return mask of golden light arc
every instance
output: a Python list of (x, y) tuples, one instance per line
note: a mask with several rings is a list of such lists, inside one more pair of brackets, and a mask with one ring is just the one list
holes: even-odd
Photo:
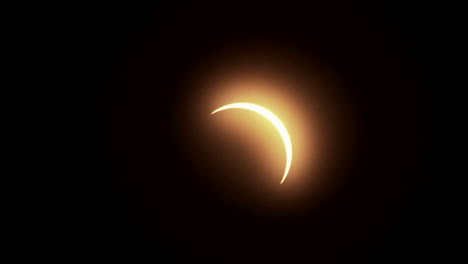
[(291, 139), (288, 132), (286, 128), (280, 119), (273, 113), (267, 109), (261, 106), (255, 104), (243, 102), (236, 102), (238, 103), (233, 103), (225, 105), (214, 110), (211, 114), (214, 114), (221, 111), (231, 109), (243, 109), (252, 111), (259, 114), (264, 117), (273, 124), (278, 131), (282, 139), (284, 146), (286, 154), (286, 161), (285, 170), (282, 178), (281, 183), (282, 184), (286, 178), (289, 172), (291, 166), (292, 160), (292, 153), (293, 155)]

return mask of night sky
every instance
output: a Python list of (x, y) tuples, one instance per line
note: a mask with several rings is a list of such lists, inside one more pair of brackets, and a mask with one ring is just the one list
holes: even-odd
[[(87, 256), (97, 255), (105, 259), (147, 259), (151, 261), (170, 259), (175, 262), (188, 260), (241, 263), (283, 261), (291, 263), (372, 263), (414, 261), (430, 259), (436, 253), (435, 238), (440, 230), (436, 223), (433, 162), (433, 127), (432, 123), (434, 92), (431, 71), (432, 19), (417, 5), (405, 5), (326, 1), (299, 6), (274, 6), (270, 4), (230, 3), (204, 6), (195, 4), (139, 8), (124, 6), (89, 7), (79, 13), (72, 29), (76, 34), (73, 53), (79, 69), (76, 81), (82, 88), (79, 92), (83, 97), (81, 114), (80, 141), (83, 162), (77, 169), (79, 173), (77, 181), (84, 188), (78, 197), (77, 220), (69, 239), (76, 241), (77, 254)], [(221, 194), (231, 191), (207, 183), (200, 167), (187, 156), (182, 137), (191, 138), (190, 124), (182, 124), (188, 105), (180, 104), (180, 97), (200, 99), (201, 88), (189, 84), (202, 62), (215, 58), (221, 51), (239, 48), (240, 52), (254, 46), (266, 58), (277, 56), (275, 46), (299, 55), (302, 60), (310, 60), (326, 69), (327, 77), (341, 84), (333, 93), (345, 99), (353, 114), (352, 119), (345, 121), (354, 126), (354, 145), (350, 148), (346, 168), (338, 164), (332, 176), (340, 179), (329, 193), (318, 202), (308, 202), (279, 213), (261, 212), (261, 208), (246, 209), (229, 201)], [(221, 179), (248, 172), (248, 156), (244, 156), (246, 167), (224, 169), (220, 166), (206, 171)], [(203, 160), (209, 161), (214, 155), (209, 145), (193, 143)], [(241, 159), (244, 150), (230, 146)], [(239, 199), (248, 200), (250, 196), (239, 193)], [(336, 134), (345, 137), (346, 129)]]

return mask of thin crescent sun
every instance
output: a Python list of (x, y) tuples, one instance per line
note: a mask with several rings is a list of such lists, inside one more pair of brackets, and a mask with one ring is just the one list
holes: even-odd
[(273, 124), (280, 134), (285, 147), (286, 157), (286, 161), (285, 170), (282, 178), (281, 183), (282, 184), (286, 178), (289, 172), (291, 166), (292, 158), (292, 145), (290, 137), (288, 132), (286, 128), (282, 122), (277, 116), (267, 109), (261, 106), (255, 104), (242, 102), (237, 102), (239, 103), (234, 103), (225, 105), (213, 111), (211, 114), (214, 114), (221, 111), (231, 109), (243, 109), (252, 111), (258, 113), (264, 117)]

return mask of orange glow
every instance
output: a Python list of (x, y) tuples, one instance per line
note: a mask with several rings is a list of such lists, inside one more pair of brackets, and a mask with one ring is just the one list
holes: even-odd
[[(289, 210), (305, 208), (301, 204), (316, 203), (327, 197), (339, 183), (347, 166), (347, 160), (353, 137), (352, 114), (346, 100), (340, 95), (341, 83), (321, 65), (315, 65), (313, 61), (278, 52), (284, 59), (257, 56), (263, 52), (259, 51), (254, 53), (235, 52), (230, 56), (216, 56), (209, 60), (204, 60), (184, 80), (188, 93), (181, 93), (177, 109), (173, 114), (184, 119), (180, 124), (174, 124), (179, 132), (181, 150), (193, 166), (194, 177), (203, 178), (210, 189), (230, 202), (242, 204), (241, 208), (252, 208), (254, 213), (259, 208), (259, 212)], [(253, 109), (237, 108), (243, 111), (221, 111), (234, 109), (232, 103), (250, 102), (273, 113), (286, 129), (289, 140), (280, 131), (281, 124)], [(209, 115), (214, 110), (221, 113)], [(279, 170), (283, 176), (279, 181)]]

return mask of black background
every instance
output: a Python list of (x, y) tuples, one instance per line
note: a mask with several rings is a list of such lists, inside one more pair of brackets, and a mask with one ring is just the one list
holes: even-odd
[[(75, 47), (71, 52), (78, 68), (76, 82), (81, 88), (78, 93), (83, 96), (82, 120), (80, 145), (84, 162), (78, 166), (77, 185), (83, 186), (74, 215), (77, 221), (69, 235), (80, 255), (117, 259), (184, 260), (209, 260), (217, 262), (286, 261), (293, 264), (299, 260), (318, 263), (383, 262), (430, 259), (437, 253), (436, 201), (433, 186), (435, 179), (431, 164), (432, 144), (432, 118), (434, 91), (432, 85), (433, 19), (418, 5), (375, 4), (367, 3), (318, 2), (300, 6), (274, 6), (270, 4), (232, 4), (164, 6), (145, 8), (122, 6), (85, 8), (76, 18), (72, 32)], [(181, 151), (174, 112), (178, 110), (177, 97), (188, 92), (184, 78), (200, 61), (227, 46), (250, 42), (280, 43), (301, 49), (329, 67), (342, 83), (348, 100), (357, 114), (353, 122), (358, 125), (358, 146), (342, 186), (326, 200), (297, 214), (264, 215), (249, 213), (227, 203), (198, 179)]]

